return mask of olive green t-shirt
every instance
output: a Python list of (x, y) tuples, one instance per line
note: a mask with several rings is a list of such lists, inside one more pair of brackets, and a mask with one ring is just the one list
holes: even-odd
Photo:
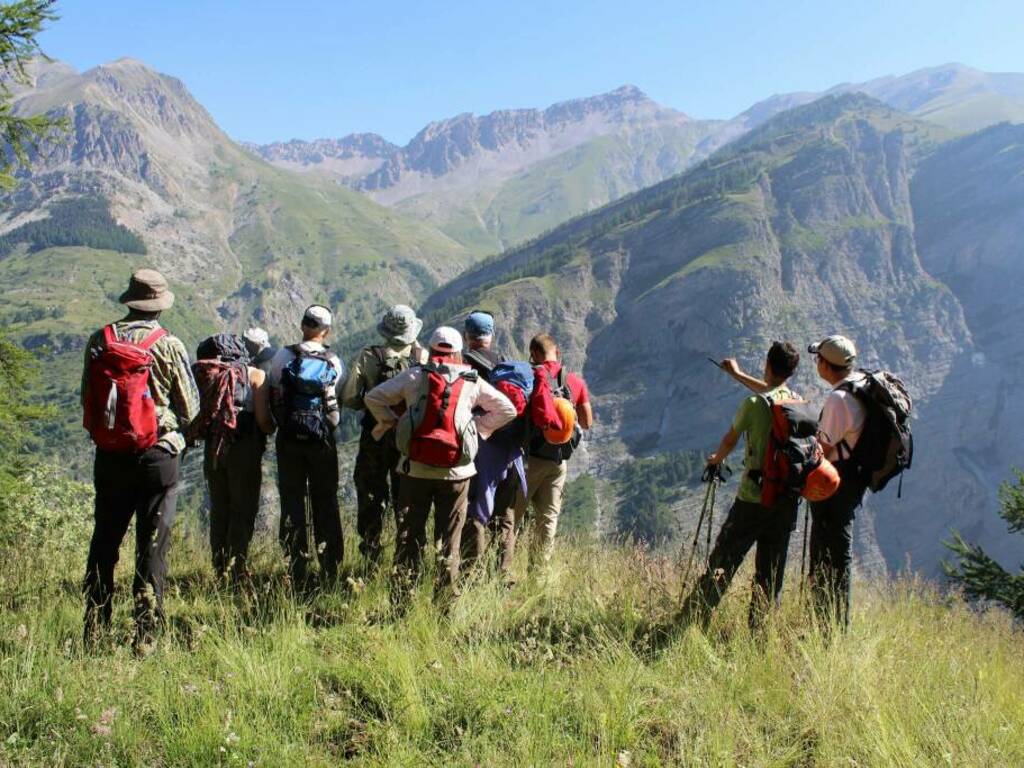
[(793, 393), (783, 384), (761, 395), (754, 395), (744, 399), (737, 410), (732, 426), (736, 432), (743, 434), (745, 443), (744, 470), (737, 497), (740, 501), (760, 503), (761, 489), (757, 482), (748, 475), (751, 470), (760, 471), (763, 465), (765, 450), (771, 427), (770, 412), (765, 398), (776, 400), (790, 399), (794, 397)]

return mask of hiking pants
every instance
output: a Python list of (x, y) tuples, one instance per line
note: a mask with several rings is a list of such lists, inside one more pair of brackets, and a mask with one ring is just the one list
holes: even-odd
[(257, 430), (252, 430), (235, 436), (232, 442), (226, 447), (224, 455), (215, 461), (212, 441), (207, 442), (204, 457), (204, 472), (207, 482), (210, 502), (209, 529), (213, 568), (217, 576), (228, 575), (234, 582), (247, 574), (247, 556), (260, 506), (262, 479), (262, 459), (267, 439)]
[(427, 479), (403, 476), (399, 488), (399, 500), (397, 517), (398, 527), (395, 560), (395, 582), (393, 586), (393, 597), (402, 600), (419, 574), (423, 547), (426, 540), (426, 525), (432, 506), (434, 510), (434, 543), (439, 541), (435, 597), (442, 598), (454, 595), (458, 580), (462, 531), (466, 520), (469, 480)]
[(718, 604), (751, 547), (755, 545), (755, 569), (748, 620), (751, 628), (757, 628), (761, 623), (769, 607), (778, 604), (782, 588), (790, 536), (796, 525), (798, 504), (796, 499), (781, 500), (770, 510), (761, 504), (735, 499), (719, 532), (711, 552), (707, 568), (684, 603), (683, 616), (706, 622), (711, 612)]
[(505, 510), (500, 521), (501, 537), (500, 570), (504, 573), (509, 573), (514, 555), (518, 530), (526, 515), (527, 507), (532, 505), (534, 520), (534, 529), (529, 560), (531, 570), (538, 565), (547, 564), (551, 557), (568, 469), (568, 462), (557, 462), (530, 455), (526, 468), (527, 493), (525, 498), (521, 490), (517, 491), (513, 508)]
[(811, 591), (814, 609), (819, 620), (827, 622), (832, 618), (844, 628), (848, 626), (851, 592), (853, 526), (856, 508), (861, 504), (866, 487), (863, 482), (846, 476), (840, 471), (841, 482), (838, 491), (830, 498), (824, 501), (811, 504), (811, 527), (809, 537), (809, 563)]
[(163, 620), (163, 594), (167, 568), (166, 557), (175, 510), (179, 472), (179, 457), (155, 446), (140, 454), (113, 453), (97, 449), (94, 466), (95, 505), (94, 510), (95, 524), (89, 549), (83, 589), (86, 603), (85, 630), (87, 642), (100, 625), (110, 625), (115, 567), (118, 561), (120, 546), (134, 515), (136, 522), (135, 570), (132, 589), (137, 636), (143, 638), (152, 634)]
[(324, 575), (329, 580), (335, 579), (343, 559), (343, 537), (338, 499), (338, 487), (339, 475), (336, 445), (332, 442), (310, 442), (279, 438), (277, 442), (278, 482), (281, 507), (280, 540), (287, 557), (293, 584), (303, 588), (309, 584), (308, 565), (314, 554), (309, 551), (306, 511), (308, 497), (314, 536), (316, 554)]
[(485, 523), (473, 514), (474, 500), (474, 493), (488, 493), (487, 489), (480, 487), (479, 474), (472, 479), (469, 492), (470, 504), (470, 511), (467, 516), (467, 524), (463, 531), (461, 554), (461, 567), (463, 574), (468, 573), (485, 553), (493, 537), (498, 541), (497, 559), (500, 568), (502, 549), (500, 543), (503, 535), (501, 522), (506, 510), (511, 510), (510, 514), (514, 516), (514, 508), (517, 492), (521, 495), (521, 482), (518, 468), (514, 462), (507, 470), (503, 479), (498, 482), (493, 492), (493, 499), (489, 521)]
[(361, 540), (359, 545), (360, 553), (373, 565), (379, 561), (381, 553), (381, 539), (389, 500), (397, 499), (400, 477), (396, 469), (400, 455), (394, 444), (393, 430), (388, 432), (379, 442), (372, 437), (372, 429), (363, 428), (361, 435), (353, 475), (357, 496), (357, 531)]

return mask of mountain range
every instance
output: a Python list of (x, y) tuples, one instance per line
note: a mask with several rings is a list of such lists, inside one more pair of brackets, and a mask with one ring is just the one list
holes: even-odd
[[(870, 501), (860, 528), (872, 554), (896, 569), (906, 561), (933, 573), (951, 526), (1006, 556), (992, 491), (1024, 449), (1024, 414), (1013, 395), (1021, 361), (1020, 237), (1024, 219), (1024, 127), (997, 121), (1024, 119), (1024, 75), (989, 75), (956, 64), (814, 94), (775, 95), (730, 120), (699, 120), (658, 104), (632, 86), (538, 110), (512, 110), (433, 122), (402, 148), (373, 134), (254, 147), (229, 139), (180, 82), (127, 59), (79, 73), (61, 63), (35, 64), (33, 83), (15, 93), (18, 113), (65, 116), (69, 133), (39, 150), (0, 209), (0, 324), (47, 360), (49, 397), (70, 404), (85, 332), (108, 320), (131, 268), (146, 262), (167, 272), (180, 299), (166, 321), (191, 344), (213, 329), (261, 323), (280, 339), (291, 338), (300, 308), (316, 300), (336, 309), (343, 349), (365, 334), (385, 305), (398, 301), (424, 305), (431, 322), (454, 319), (475, 305), (496, 311), (501, 345), (516, 354), (539, 327), (554, 330), (570, 365), (582, 369), (592, 386), (600, 423), (577, 465), (605, 475), (628, 457), (713, 445), (741, 394), (703, 359), (732, 353), (757, 370), (767, 342), (778, 337), (804, 342), (838, 330), (857, 339), (864, 364), (891, 367), (905, 377), (918, 401), (919, 457), (898, 505), (889, 493)], [(806, 364), (797, 385), (810, 398), (823, 394)], [(66, 430), (57, 438), (66, 449), (83, 441)]]
[(854, 84), (840, 84), (823, 93), (803, 92), (771, 96), (729, 120), (696, 119), (655, 102), (634, 86), (624, 86), (607, 94), (556, 104), (546, 109), (501, 110), (481, 117), (465, 114), (429, 124), (402, 148), (375, 134), (356, 134), (339, 139), (297, 140), (246, 147), (265, 160), (288, 169), (327, 175), (343, 184), (365, 192), (378, 201), (433, 224), (478, 254), (494, 253), (534, 237), (558, 223), (677, 174), (778, 113), (828, 95), (863, 91), (895, 108), (958, 132), (972, 131), (1003, 121), (1024, 121), (1024, 75), (985, 73), (957, 63)]

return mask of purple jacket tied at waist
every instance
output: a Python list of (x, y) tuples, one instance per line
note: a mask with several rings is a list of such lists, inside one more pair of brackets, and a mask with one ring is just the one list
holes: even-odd
[(498, 432), (488, 440), (481, 442), (475, 461), (477, 473), (471, 482), (469, 515), (484, 524), (488, 524), (494, 512), (495, 497), (498, 486), (508, 475), (509, 471), (514, 471), (518, 476), (523, 494), (527, 493), (522, 448), (519, 441), (510, 436), (506, 436)]

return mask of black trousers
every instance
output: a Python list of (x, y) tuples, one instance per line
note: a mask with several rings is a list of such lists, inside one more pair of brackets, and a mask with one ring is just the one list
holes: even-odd
[(372, 439), (372, 429), (364, 428), (360, 436), (359, 449), (354, 468), (353, 477), (357, 495), (357, 531), (361, 539), (359, 547), (361, 554), (374, 564), (379, 560), (381, 552), (381, 539), (389, 500), (398, 500), (400, 476), (396, 470), (400, 455), (394, 443), (393, 431), (389, 432), (379, 441)]
[(137, 633), (141, 637), (151, 634), (163, 620), (163, 596), (167, 567), (167, 553), (175, 510), (179, 472), (179, 457), (154, 446), (141, 454), (123, 454), (97, 450), (94, 464), (95, 524), (89, 550), (83, 589), (86, 603), (85, 628), (87, 640), (100, 625), (109, 625), (111, 618), (115, 567), (119, 559), (120, 546), (134, 515), (136, 523), (135, 570), (132, 589)]
[(289, 560), (290, 573), (294, 584), (304, 586), (308, 584), (308, 565), (314, 554), (308, 551), (308, 531), (306, 517), (306, 504), (309, 499), (316, 555), (326, 579), (332, 580), (336, 577), (343, 558), (343, 537), (338, 499), (338, 483), (339, 479), (337, 449), (333, 442), (308, 442), (279, 438), (276, 445), (278, 466), (278, 483), (281, 507), (280, 541)]
[(856, 509), (862, 502), (866, 487), (862, 480), (840, 470), (841, 483), (837, 492), (827, 500), (811, 504), (811, 525), (809, 540), (810, 581), (813, 604), (817, 615), (824, 621), (833, 618), (844, 627), (848, 626), (851, 590), (853, 527)]
[(214, 570), (219, 575), (228, 575), (234, 581), (247, 573), (247, 556), (259, 510), (262, 484), (262, 459), (266, 442), (265, 436), (255, 430), (247, 433), (237, 435), (227, 448), (225, 454), (215, 461), (211, 442), (207, 443), (204, 458), (204, 472), (207, 482), (210, 500), (210, 540)]
[(751, 628), (759, 626), (768, 608), (778, 603), (782, 589), (790, 537), (797, 523), (797, 499), (781, 499), (772, 510), (758, 504), (737, 499), (729, 511), (710, 554), (708, 567), (684, 603), (683, 614), (688, 618), (706, 621), (713, 609), (717, 606), (750, 548), (756, 545), (755, 567), (749, 616)]
[(435, 598), (444, 599), (452, 597), (456, 592), (459, 572), (461, 539), (467, 513), (469, 480), (422, 479), (407, 476), (402, 478), (401, 491), (398, 506), (398, 533), (396, 542), (395, 567), (392, 595), (395, 600), (403, 599), (414, 581), (418, 578), (431, 507), (434, 511), (434, 542), (439, 544), (435, 591)]

